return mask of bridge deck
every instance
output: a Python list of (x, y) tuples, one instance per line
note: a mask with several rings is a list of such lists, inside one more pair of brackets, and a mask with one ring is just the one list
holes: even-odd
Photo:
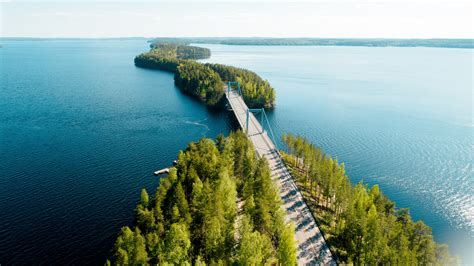
[[(288, 170), (284, 164), (280, 155), (266, 132), (262, 133), (262, 126), (251, 112), (249, 118), (248, 135), (254, 146), (258, 155), (266, 158), (271, 169), (272, 178), (276, 183), (280, 191), (280, 195), (285, 204), (283, 206), (286, 210), (286, 220), (295, 222), (295, 236), (298, 246), (298, 264), (301, 265), (334, 265), (336, 264), (330, 251), (311, 213)], [(242, 129), (245, 130), (248, 109), (241, 96), (234, 91), (228, 92), (226, 87), (226, 96), (231, 107)]]

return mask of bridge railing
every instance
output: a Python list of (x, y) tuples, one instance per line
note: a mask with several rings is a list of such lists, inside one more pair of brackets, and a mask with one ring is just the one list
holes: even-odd
[[(264, 108), (258, 109), (252, 109), (248, 108), (247, 110), (246, 123), (246, 127), (245, 129), (248, 134), (248, 129), (250, 113), (254, 113), (256, 114), (260, 113), (261, 115), (260, 123), (262, 130), (262, 135), (265, 131), (264, 126), (264, 121), (265, 121), (268, 128), (268, 130), (270, 133), (270, 138), (271, 138), (276, 149), (278, 150), (278, 145), (275, 138), (272, 128), (270, 124)], [(256, 117), (257, 121), (259, 120)]]

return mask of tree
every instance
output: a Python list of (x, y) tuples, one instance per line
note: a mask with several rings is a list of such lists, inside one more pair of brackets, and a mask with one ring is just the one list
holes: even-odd
[(155, 229), (155, 218), (153, 212), (153, 211), (148, 210), (145, 206), (144, 208), (142, 204), (137, 207), (136, 214), (136, 223), (138, 228), (145, 233), (151, 231)]
[(176, 201), (176, 205), (179, 211), (180, 215), (184, 220), (184, 222), (188, 224), (190, 223), (192, 219), (189, 212), (189, 207), (187, 199), (182, 186), (181, 183), (178, 183), (175, 190)]
[(165, 244), (166, 261), (173, 264), (177, 265), (181, 265), (188, 262), (188, 252), (191, 246), (191, 243), (189, 237), (189, 233), (187, 229), (185, 224), (179, 223), (173, 223), (170, 228), (166, 235)]
[(141, 193), (140, 202), (144, 208), (148, 207), (149, 201), (149, 196), (145, 188), (142, 188)]
[(146, 264), (148, 260), (145, 244), (144, 238), (142, 237), (138, 228), (136, 228), (134, 233), (128, 226), (122, 228), (121, 232), (117, 238), (114, 249), (114, 260), (116, 264), (125, 265), (137, 265)]
[(294, 235), (295, 234), (294, 229), (294, 225), (291, 223), (285, 226), (280, 236), (278, 250), (278, 257), (280, 265), (297, 265), (297, 259), (296, 261), (297, 256), (296, 241)]
[(434, 242), (432, 238), (431, 228), (429, 227), (421, 221), (417, 221), (414, 225), (414, 232), (412, 238), (412, 243), (417, 253), (417, 259), (418, 263), (425, 265), (434, 264), (436, 256), (435, 255), (436, 247)]
[(272, 256), (272, 252), (271, 243), (268, 237), (256, 231), (253, 232), (246, 232), (242, 238), (240, 251), (239, 258), (239, 263), (242, 265), (262, 265), (271, 260)]

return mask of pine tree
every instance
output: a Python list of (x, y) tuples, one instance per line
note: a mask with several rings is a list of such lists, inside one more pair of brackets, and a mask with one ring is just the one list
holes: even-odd
[(166, 261), (173, 264), (177, 265), (181, 265), (188, 262), (188, 254), (191, 244), (189, 237), (189, 233), (187, 229), (185, 224), (179, 223), (173, 223), (170, 228), (166, 235), (165, 243), (165, 247)]
[(279, 240), (278, 253), (278, 257), (280, 265), (296, 265), (297, 263), (296, 257), (297, 259), (296, 241), (294, 235), (294, 227), (292, 223), (284, 227), (283, 231), (281, 233)]
[(148, 207), (149, 201), (149, 196), (145, 188), (144, 187), (141, 191), (140, 203), (141, 203), (144, 208)]

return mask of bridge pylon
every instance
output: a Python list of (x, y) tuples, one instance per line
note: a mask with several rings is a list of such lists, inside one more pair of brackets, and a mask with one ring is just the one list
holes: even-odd
[(235, 87), (236, 85), (236, 90), (240, 96), (243, 96), (242, 93), (240, 86), (240, 83), (236, 81), (229, 81), (228, 80), (227, 85), (228, 95), (232, 89), (233, 84)]

